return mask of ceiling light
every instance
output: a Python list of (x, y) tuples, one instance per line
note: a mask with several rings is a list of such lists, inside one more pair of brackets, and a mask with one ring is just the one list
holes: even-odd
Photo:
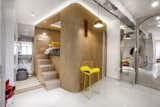
[(47, 35), (47, 33), (45, 32), (43, 32), (42, 35)]
[(31, 16), (34, 17), (36, 16), (34, 12), (31, 12)]
[(105, 25), (102, 23), (103, 22), (99, 20), (95, 22), (94, 27), (97, 28), (101, 28)]
[(160, 27), (160, 23), (159, 25), (156, 26), (159, 27)]
[(124, 31), (125, 27), (124, 25), (120, 25), (120, 29), (123, 29)]
[(156, 20), (160, 20), (160, 16), (158, 16), (157, 15)]
[(52, 27), (62, 28), (61, 27), (61, 21), (57, 21), (59, 22), (56, 22), (50, 25)]
[(152, 2), (151, 6), (154, 8), (158, 6), (159, 4), (159, 2), (157, 1), (153, 1), (155, 2)]

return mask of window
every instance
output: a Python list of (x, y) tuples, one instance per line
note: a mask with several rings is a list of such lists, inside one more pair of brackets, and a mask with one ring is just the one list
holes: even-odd
[(32, 55), (32, 42), (20, 42), (20, 49), (19, 47), (20, 51), (19, 49), (20, 55)]

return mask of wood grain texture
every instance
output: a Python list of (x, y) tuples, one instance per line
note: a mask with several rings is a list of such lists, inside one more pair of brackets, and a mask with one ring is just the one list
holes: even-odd
[[(34, 63), (35, 67), (34, 65), (35, 69), (34, 67), (35, 71), (35, 74), (41, 82), (42, 84), (42, 81), (40, 71), (38, 68), (38, 56), (42, 54), (43, 56), (44, 54), (45, 49), (49, 48), (48, 47), (48, 44), (51, 42), (49, 41), (60, 42), (60, 33), (59, 31), (55, 31), (42, 28), (40, 28), (36, 27), (35, 32), (34, 47), (34, 51), (35, 49), (34, 54)], [(44, 32), (48, 35), (44, 35), (47, 37), (42, 40), (40, 40), (42, 35)]]
[[(61, 83), (61, 87), (72, 92), (78, 92), (82, 89), (81, 84), (82, 86), (82, 79), (81, 73), (79, 69), (81, 65), (83, 65), (85, 61), (94, 62), (94, 64), (92, 64), (92, 68), (93, 67), (97, 66), (101, 68), (102, 66), (102, 45), (103, 39), (102, 41), (103, 30), (104, 32), (106, 28), (106, 24), (102, 29), (95, 29), (93, 26), (94, 22), (99, 19), (96, 17), (80, 5), (78, 4), (72, 4), (64, 9), (59, 13), (60, 15), (61, 26), (60, 33), (60, 45), (61, 43), (60, 50), (60, 56), (54, 56), (51, 58), (56, 70), (59, 74)], [(87, 29), (85, 29), (86, 23), (87, 25)], [(42, 45), (44, 44), (43, 42)], [(44, 46), (39, 46), (42, 47)]]

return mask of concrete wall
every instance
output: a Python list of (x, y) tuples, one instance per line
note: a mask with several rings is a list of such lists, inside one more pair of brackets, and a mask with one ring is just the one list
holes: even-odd
[[(3, 95), (3, 99), (4, 98), (6, 98), (4, 97), (5, 89), (4, 84), (6, 79), (9, 79), (11, 84), (14, 85), (14, 55), (13, 57), (14, 41), (15, 25), (15, 19), (16, 19), (15, 15), (14, 4), (14, 0), (3, 0), (2, 3), (2, 32), (0, 45), (2, 50), (1, 51), (1, 57), (2, 55), (1, 59), (3, 62), (1, 63), (3, 68), (2, 69), (3, 73), (2, 71), (2, 75), (3, 79), (2, 77), (3, 82), (2, 87), (3, 93), (2, 91)], [(5, 104), (4, 99), (2, 100), (4, 101), (1, 102), (2, 106), (3, 107), (4, 107)]]

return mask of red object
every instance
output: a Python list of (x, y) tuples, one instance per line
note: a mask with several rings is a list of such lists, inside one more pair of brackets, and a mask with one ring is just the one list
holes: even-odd
[(15, 86), (10, 85), (10, 83), (8, 79), (6, 82), (6, 88), (5, 99), (7, 100), (13, 96), (14, 94)]

